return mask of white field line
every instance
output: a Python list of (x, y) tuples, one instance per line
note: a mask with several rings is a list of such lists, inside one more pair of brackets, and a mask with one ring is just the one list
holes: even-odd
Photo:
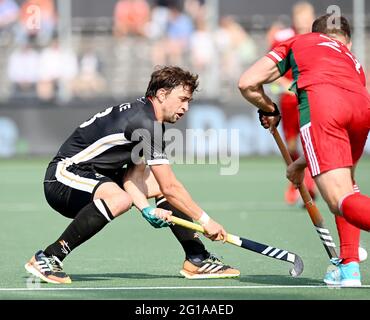
[[(328, 289), (339, 288), (339, 287), (323, 285), (269, 285), (265, 286), (261, 285), (252, 285), (250, 286), (209, 286), (205, 287), (199, 286), (188, 286), (184, 287), (182, 286), (150, 287), (151, 286), (145, 287), (69, 287), (54, 287), (48, 288), (44, 287), (16, 288), (0, 288), (0, 292), (3, 291), (115, 291), (148, 290), (193, 290), (191, 289), (202, 290), (227, 289), (227, 290), (234, 289), (238, 290), (243, 289), (319, 289), (326, 288)], [(370, 285), (363, 285), (359, 288), (370, 288)]]

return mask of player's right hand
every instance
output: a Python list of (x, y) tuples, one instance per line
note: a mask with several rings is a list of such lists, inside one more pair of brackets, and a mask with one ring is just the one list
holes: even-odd
[(278, 127), (281, 117), (280, 112), (276, 104), (274, 102), (274, 111), (272, 112), (267, 112), (260, 109), (258, 111), (259, 118), (262, 128), (273, 130)]
[(158, 218), (163, 220), (167, 222), (172, 222), (172, 211), (167, 210), (160, 208), (155, 208), (153, 212), (151, 213), (153, 214)]
[(223, 226), (219, 224), (212, 219), (210, 219), (208, 223), (204, 225), (203, 226), (203, 227), (205, 231), (205, 236), (213, 241), (218, 241), (223, 240), (221, 241), (226, 242), (227, 237), (227, 233), (223, 227)]
[(301, 165), (296, 161), (295, 161), (292, 163), (287, 167), (286, 174), (287, 179), (291, 181), (296, 188), (299, 188), (300, 186), (303, 182), (305, 173), (304, 174), (305, 167)]

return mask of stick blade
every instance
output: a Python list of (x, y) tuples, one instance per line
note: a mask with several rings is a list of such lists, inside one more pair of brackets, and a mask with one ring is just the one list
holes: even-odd
[(289, 272), (292, 277), (297, 277), (302, 274), (302, 273), (304, 269), (304, 264), (302, 259), (297, 255), (295, 255), (294, 264), (293, 262), (294, 266)]

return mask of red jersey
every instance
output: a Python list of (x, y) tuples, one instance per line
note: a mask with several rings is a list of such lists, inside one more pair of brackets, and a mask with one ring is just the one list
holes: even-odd
[[(293, 28), (285, 28), (287, 29), (278, 30), (274, 36), (273, 41), (271, 48), (272, 50), (275, 46), (276, 47), (283, 42), (288, 40), (295, 36), (296, 34)], [(290, 80), (294, 80), (293, 79), (292, 71), (290, 70), (283, 76), (286, 78)]]
[(330, 84), (355, 92), (368, 95), (365, 76), (362, 66), (344, 44), (331, 38), (324, 34), (318, 33), (307, 33), (309, 34), (298, 35), (288, 40), (281, 43), (266, 55), (276, 63), (282, 76), (290, 69), (292, 69), (294, 81), (292, 87), (296, 89), (302, 89), (312, 85), (325, 83)]

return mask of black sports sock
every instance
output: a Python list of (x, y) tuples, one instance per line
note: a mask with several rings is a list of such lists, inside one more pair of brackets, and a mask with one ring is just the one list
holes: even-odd
[[(170, 228), (173, 233), (182, 246), (185, 252), (186, 259), (198, 259), (203, 260), (209, 256), (209, 254), (204, 245), (200, 239), (197, 233), (189, 229), (176, 225), (171, 225)], [(156, 203), (157, 207), (163, 209), (172, 211), (173, 216), (193, 222), (193, 220), (185, 214), (175, 208), (168, 202), (166, 198), (162, 197), (156, 198)]]
[(80, 210), (80, 211), (56, 242), (48, 246), (44, 251), (45, 254), (49, 256), (53, 255), (57, 257), (62, 261), (71, 251), (96, 234), (109, 222), (114, 218), (108, 207), (101, 198), (90, 203)]

